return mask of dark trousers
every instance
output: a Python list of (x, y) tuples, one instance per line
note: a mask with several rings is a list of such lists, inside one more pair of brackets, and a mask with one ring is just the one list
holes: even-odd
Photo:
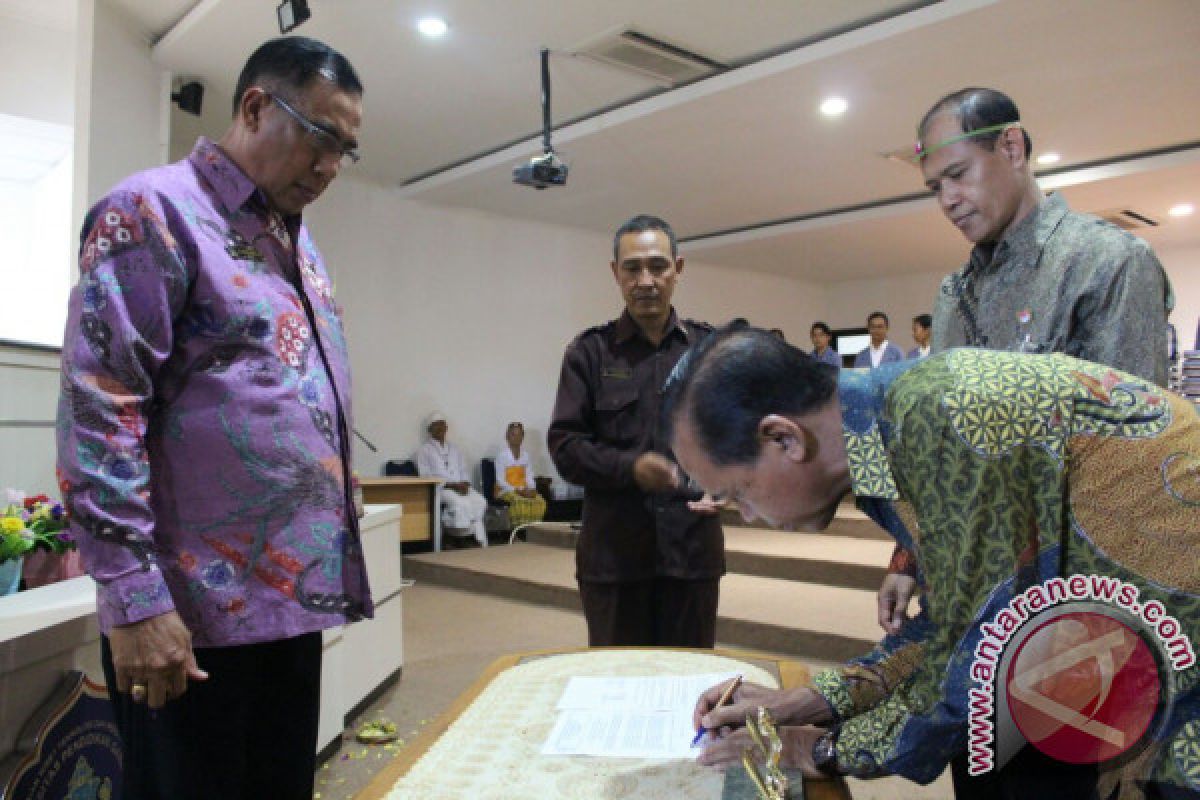
[(712, 648), (715, 643), (715, 627), (719, 594), (719, 579), (688, 580), (660, 577), (653, 580), (615, 583), (579, 582), (582, 604), (587, 623), (590, 646), (666, 646), (700, 648)]
[(102, 637), (102, 662), (123, 747), (123, 800), (263, 800), (312, 800), (319, 714), (322, 637), (318, 632), (274, 642), (195, 650), (198, 665), (210, 675), (206, 682), (189, 682), (186, 693), (155, 712), (114, 690), (116, 683), (109, 641)]
[(999, 769), (977, 776), (970, 776), (967, 770), (969, 760), (965, 754), (956, 757), (951, 763), (952, 775), (955, 797), (964, 800), (1100, 800), (1097, 788), (1098, 771), (1094, 764), (1079, 765), (1066, 763), (1048, 757), (1031, 744), (1027, 744), (1007, 763)]

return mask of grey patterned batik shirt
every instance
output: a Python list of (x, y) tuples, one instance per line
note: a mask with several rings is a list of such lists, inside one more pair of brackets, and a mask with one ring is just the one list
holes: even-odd
[(942, 280), (933, 315), (932, 351), (936, 353), (954, 347), (971, 346), (1010, 351), (1059, 352), (1120, 369), (1165, 386), (1167, 376), (1167, 316), (1175, 303), (1170, 282), (1148, 243), (1095, 216), (1071, 212), (1060, 195), (1048, 195), (1030, 215), (1013, 227), (999, 243), (978, 244), (965, 267)]

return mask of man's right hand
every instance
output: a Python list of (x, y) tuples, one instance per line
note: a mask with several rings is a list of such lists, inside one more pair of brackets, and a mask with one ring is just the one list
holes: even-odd
[(687, 502), (687, 507), (692, 512), (704, 515), (714, 515), (718, 514), (727, 507), (728, 502), (724, 500), (716, 500), (710, 494), (705, 493), (700, 500)]
[(772, 689), (745, 681), (736, 689), (728, 704), (714, 709), (729, 681), (727, 681), (707, 689), (699, 698), (693, 712), (693, 726), (697, 731), (702, 724), (713, 736), (745, 726), (747, 714), (755, 712), (760, 706), (766, 708), (777, 725), (825, 725), (832, 721), (832, 715), (828, 705), (822, 697), (810, 688), (782, 689)]
[(136, 685), (140, 689), (133, 694), (135, 702), (145, 700), (151, 709), (160, 708), (169, 700), (178, 698), (184, 694), (189, 680), (206, 681), (209, 675), (198, 667), (191, 644), (191, 634), (176, 611), (171, 611), (132, 624), (114, 627), (108, 633), (117, 683), (116, 690), (123, 693), (133, 692)]
[(901, 573), (888, 573), (885, 578), (877, 595), (877, 604), (878, 622), (888, 634), (898, 633), (906, 620), (908, 606), (915, 591), (917, 582), (915, 578)]
[(659, 453), (647, 452), (638, 457), (633, 466), (633, 475), (636, 483), (641, 490), (648, 493), (663, 492), (678, 487), (680, 480), (680, 473), (678, 467), (671, 461)]

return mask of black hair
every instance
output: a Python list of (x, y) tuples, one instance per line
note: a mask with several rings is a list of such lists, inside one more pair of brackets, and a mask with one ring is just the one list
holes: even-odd
[[(995, 89), (972, 87), (958, 90), (939, 99), (924, 115), (918, 127), (918, 140), (930, 147), (938, 143), (924, 143), (927, 128), (934, 116), (947, 111), (954, 113), (960, 123), (962, 133), (967, 133), (991, 126), (1020, 121), (1020, 115), (1016, 105), (1006, 94)], [(989, 150), (993, 149), (1001, 131), (994, 132), (973, 137), (981, 146)], [(1028, 133), (1022, 128), (1026, 159), (1032, 151), (1032, 142)]]
[(868, 315), (867, 320), (868, 327), (872, 319), (882, 318), (886, 324), (890, 327), (890, 321), (886, 313), (879, 311), (873, 311)]
[(673, 436), (673, 425), (686, 416), (707, 458), (718, 466), (743, 465), (756, 461), (762, 448), (757, 435), (760, 420), (770, 414), (803, 415), (823, 407), (836, 392), (838, 368), (819, 362), (768, 331), (735, 323), (724, 327), (689, 349), (677, 364), (664, 386), (663, 417), (668, 436)]
[(832, 337), (832, 331), (828, 325), (822, 321), (817, 321), (812, 324), (810, 328), (810, 336), (812, 330), (820, 330), (827, 335)]
[(648, 231), (661, 231), (666, 234), (669, 240), (672, 259), (677, 258), (677, 238), (671, 226), (661, 218), (651, 215), (639, 214), (625, 222), (616, 230), (613, 240), (613, 258), (614, 262), (619, 260), (619, 243), (622, 236), (633, 233), (640, 233)]
[(247, 61), (238, 78), (233, 99), (233, 116), (237, 116), (244, 95), (251, 86), (267, 83), (269, 88), (284, 88), (302, 92), (318, 75), (332, 82), (342, 91), (361, 96), (363, 87), (353, 67), (343, 55), (322, 42), (304, 36), (287, 36), (269, 40), (257, 48)]
[(913, 317), (913, 322), (920, 325), (923, 328), (928, 329), (932, 327), (932, 319), (931, 315), (927, 313), (923, 313)]

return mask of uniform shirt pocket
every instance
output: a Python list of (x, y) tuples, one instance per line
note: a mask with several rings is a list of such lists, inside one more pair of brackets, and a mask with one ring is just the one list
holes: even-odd
[(620, 445), (632, 445), (638, 440), (643, 423), (638, 417), (638, 387), (631, 381), (605, 381), (601, 386), (596, 401), (597, 431), (602, 439), (607, 442)]

